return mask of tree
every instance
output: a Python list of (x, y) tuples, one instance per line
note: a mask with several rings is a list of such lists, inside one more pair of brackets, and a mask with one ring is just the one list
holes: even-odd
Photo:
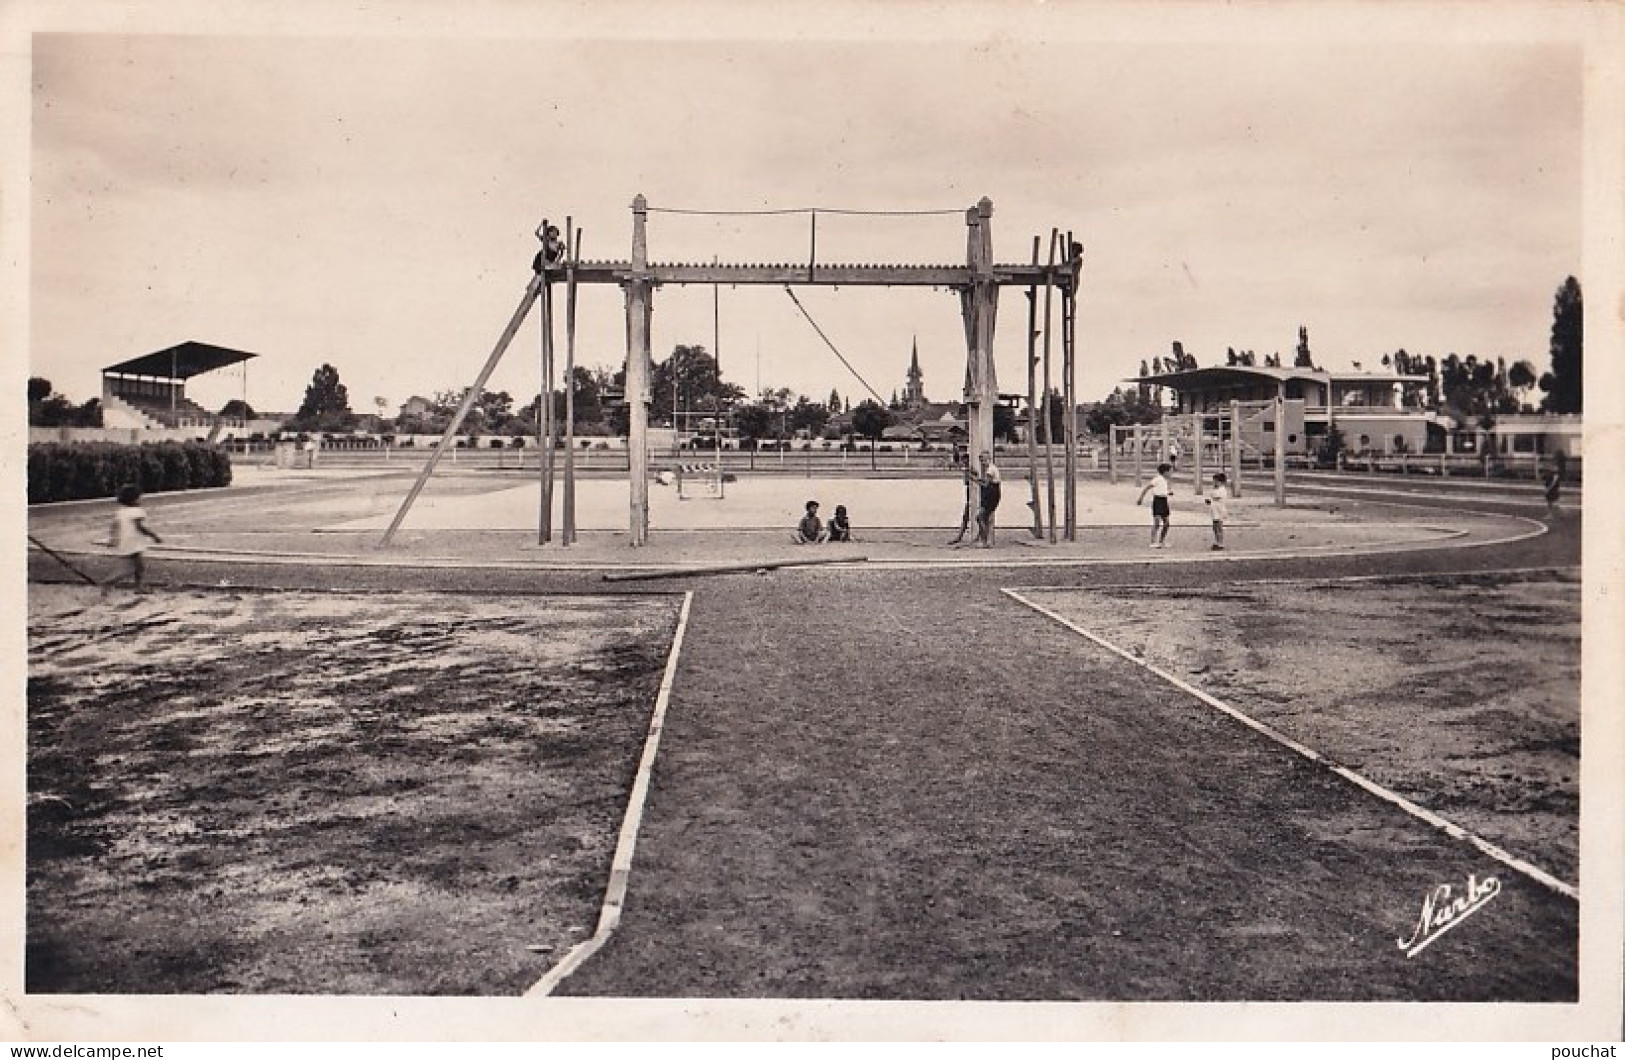
[(338, 370), (330, 364), (323, 364), (313, 375), (301, 405), (289, 425), (293, 430), (338, 431), (351, 428), (355, 418), (349, 407), (347, 389), (340, 381)]
[(73, 409), (72, 403), (65, 397), (56, 393), (50, 380), (39, 377), (31, 377), (27, 383), (29, 426), (51, 427), (67, 425)]
[(1007, 403), (999, 402), (993, 407), (993, 434), (995, 438), (1013, 442), (1015, 437), (1016, 416), (1015, 409)]
[(1577, 414), (1583, 412), (1583, 300), (1580, 284), (1570, 275), (1555, 294), (1550, 344), (1551, 368), (1538, 382), (1545, 395), (1542, 408), (1548, 412)]
[(795, 431), (806, 430), (810, 435), (815, 436), (821, 433), (830, 416), (827, 408), (802, 396), (789, 411), (790, 428)]
[(1314, 367), (1312, 354), (1310, 349), (1307, 330), (1307, 326), (1299, 326), (1299, 338), (1293, 367), (1310, 368)]
[(1338, 467), (1340, 457), (1346, 448), (1346, 440), (1341, 429), (1334, 421), (1321, 441), (1319, 449), (1319, 463), (1333, 467)]
[(773, 415), (772, 410), (760, 401), (735, 408), (733, 421), (743, 443), (751, 453), (752, 466), (754, 466), (754, 454), (760, 440), (770, 434)]
[(669, 358), (654, 365), (651, 379), (650, 420), (675, 423), (674, 413), (678, 411), (717, 414), (744, 398), (744, 391), (735, 385), (722, 382), (716, 359), (701, 346), (677, 345)]
[(248, 420), (256, 418), (256, 412), (249, 404), (240, 399), (230, 399), (220, 410), (219, 415), (224, 418)]
[[(1084, 411), (1084, 425), (1091, 434), (1106, 435), (1111, 427), (1160, 422), (1164, 411), (1160, 407), (1142, 398), (1136, 390), (1125, 391), (1121, 388), (1115, 388), (1105, 400), (1088, 406)], [(1060, 437), (1059, 415), (1053, 425), (1056, 432), (1055, 436)], [(1058, 409), (1060, 403), (1056, 400), (1051, 407)]]
[[(536, 402), (532, 402), (521, 417), (512, 411), (512, 396), (506, 392), (482, 390), (463, 420), (460, 429), (474, 439), (485, 433), (503, 433), (526, 434), (536, 430)], [(406, 419), (401, 422), (425, 429), (413, 433), (439, 433), (444, 431), (456, 414), (472, 388), (465, 387), (460, 390), (437, 391), (432, 400), (429, 414), (417, 421)]]
[(56, 427), (99, 427), (103, 424), (101, 403), (94, 397), (81, 406), (75, 406), (69, 398), (56, 392), (50, 381), (39, 377), (29, 378), (27, 386), (29, 419), (29, 426)]
[(1474, 420), (1486, 428), (1492, 425), (1497, 414), (1517, 411), (1520, 404), (1511, 388), (1509, 374), (1504, 368), (1504, 361), (1479, 360), (1477, 356), (1471, 354), (1464, 358), (1452, 353), (1446, 356), (1440, 367), (1442, 403), (1456, 417), (1463, 420)]
[[(576, 428), (593, 426), (603, 422), (605, 413), (599, 374), (579, 365), (573, 369), (574, 388), (573, 409)], [(564, 394), (562, 390), (557, 396), (556, 408), (561, 423), (565, 412)]]
[(872, 470), (875, 465), (875, 446), (885, 430), (893, 421), (892, 412), (876, 401), (869, 399), (861, 403), (854, 413), (854, 429), (861, 435), (870, 440), (871, 462)]
[(788, 413), (793, 392), (789, 388), (781, 387), (779, 388), (764, 388), (760, 395), (760, 401), (771, 413), (770, 419), (771, 423), (770, 433), (773, 437), (782, 439), (789, 432)]
[[(1539, 378), (1533, 364), (1526, 360), (1518, 360), (1508, 369), (1507, 380), (1510, 388), (1521, 395), (1525, 394), (1538, 384)], [(1520, 399), (1520, 408), (1526, 403)]]
[(514, 399), (507, 391), (482, 390), (477, 401), (477, 406), (483, 414), (489, 430), (493, 432), (501, 432), (507, 429), (516, 418), (512, 408)]

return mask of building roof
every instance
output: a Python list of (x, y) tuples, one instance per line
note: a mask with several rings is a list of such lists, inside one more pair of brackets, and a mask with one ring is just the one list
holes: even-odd
[(1426, 382), (1426, 375), (1404, 375), (1392, 372), (1330, 371), (1315, 368), (1238, 366), (1226, 365), (1131, 377), (1127, 382), (1159, 385), (1177, 389), (1188, 389), (1255, 384), (1262, 382), (1275, 383), (1297, 379), (1321, 382), (1329, 379), (1338, 382)]
[(102, 370), (104, 374), (139, 375), (175, 379), (185, 379), (254, 358), (256, 354), (188, 340), (180, 344), (107, 367)]
[(912, 424), (963, 422), (962, 404), (951, 402), (927, 402), (914, 408), (902, 410), (899, 416), (901, 421)]

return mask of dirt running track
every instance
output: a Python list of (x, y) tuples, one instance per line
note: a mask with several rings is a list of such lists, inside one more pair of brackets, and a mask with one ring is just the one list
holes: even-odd
[[(696, 599), (683, 666), (709, 676), (703, 687), (678, 678), (624, 922), (609, 946), (563, 984), (562, 994), (960, 999), (1260, 1000), (1269, 999), (1553, 1000), (1574, 997), (1577, 907), (1182, 695), (1154, 688), (1133, 664), (1082, 646), (1076, 635), (996, 594), (936, 581), (889, 605), (881, 594), (850, 592), (851, 612), (783, 607), (786, 591), (821, 595), (810, 576), (793, 587), (767, 579), (722, 582)], [(1469, 875), (1499, 877), (1506, 890), (1445, 942), (1408, 960), (1395, 944), (1414, 927), (1424, 895), (1443, 882), (1462, 889)], [(1002, 630), (1021, 645), (1021, 657), (987, 658), (965, 628)], [(1004, 692), (994, 710), (982, 689), (991, 668)]]

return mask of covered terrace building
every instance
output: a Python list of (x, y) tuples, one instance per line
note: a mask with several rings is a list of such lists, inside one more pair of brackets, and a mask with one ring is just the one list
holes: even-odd
[[(1275, 452), (1277, 428), (1285, 432), (1283, 451), (1289, 456), (1304, 456), (1317, 452), (1334, 426), (1341, 433), (1346, 451), (1379, 455), (1450, 451), (1454, 421), (1422, 407), (1429, 377), (1388, 372), (1332, 372), (1314, 368), (1218, 366), (1154, 374), (1133, 378), (1130, 383), (1169, 388), (1176, 400), (1168, 415), (1170, 436), (1194, 444), (1199, 424), (1205, 441), (1227, 435), (1233, 402), (1238, 413), (1241, 448), (1259, 454)], [(1281, 424), (1276, 423), (1276, 399), (1282, 402)]]

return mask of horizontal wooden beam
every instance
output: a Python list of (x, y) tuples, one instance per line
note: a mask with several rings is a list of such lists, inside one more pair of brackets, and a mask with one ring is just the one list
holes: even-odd
[[(974, 281), (970, 269), (964, 265), (834, 264), (808, 266), (804, 264), (692, 264), (650, 263), (638, 277), (659, 284), (922, 286), (955, 288), (968, 286)], [(1065, 288), (1072, 282), (1073, 273), (1063, 266), (1012, 264), (993, 266), (992, 282), (999, 285), (1030, 286), (1045, 283), (1046, 272), (1054, 283)], [(576, 283), (622, 284), (634, 278), (631, 264), (626, 261), (586, 261), (574, 265)], [(550, 266), (547, 271), (562, 280), (567, 270), (563, 263)]]

